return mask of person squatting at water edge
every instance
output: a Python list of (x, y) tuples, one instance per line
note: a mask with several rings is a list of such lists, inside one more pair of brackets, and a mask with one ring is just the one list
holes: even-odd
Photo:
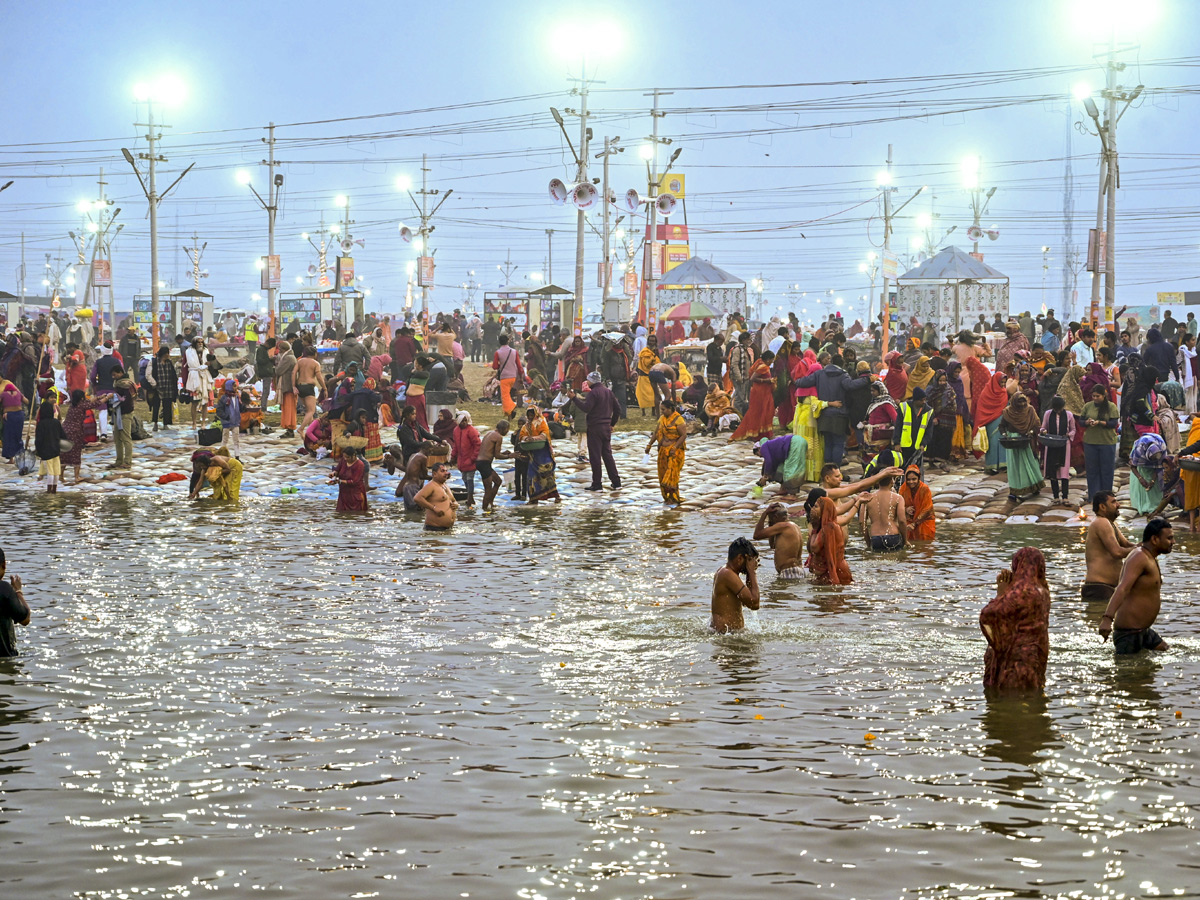
[(714, 575), (711, 602), (711, 614), (710, 627), (713, 631), (727, 633), (744, 629), (743, 607), (758, 611), (760, 604), (759, 588), (757, 581), (758, 551), (748, 539), (740, 536), (729, 545), (726, 562)]
[(1169, 646), (1152, 628), (1161, 607), (1161, 593), (1162, 579), (1159, 557), (1172, 551), (1174, 541), (1172, 525), (1164, 518), (1153, 518), (1145, 526), (1141, 545), (1132, 551), (1125, 562), (1120, 581), (1109, 602), (1098, 627), (1099, 633), (1105, 641), (1112, 635), (1115, 653), (1119, 655), (1135, 654), (1142, 649), (1166, 650)]

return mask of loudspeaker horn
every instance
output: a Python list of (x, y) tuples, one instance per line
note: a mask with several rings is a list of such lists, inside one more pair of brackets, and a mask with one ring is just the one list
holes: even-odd
[(986, 231), (988, 238), (993, 241), (998, 239), (1000, 233), (997, 228), (993, 228)]
[(672, 195), (668, 193), (664, 193), (657, 198), (656, 205), (658, 212), (664, 216), (669, 216), (675, 210), (677, 203), (676, 198)]
[(567, 201), (570, 191), (564, 182), (561, 179), (555, 178), (550, 180), (549, 185), (549, 193), (552, 200), (556, 205), (562, 205)]
[(625, 193), (624, 202), (625, 208), (630, 212), (637, 212), (641, 202), (640, 197), (636, 189), (630, 189)]
[(409, 227), (405, 226), (400, 226), (400, 236), (405, 243), (411, 243), (413, 237), (413, 233)]
[(310, 277), (316, 275), (318, 271), (318, 267), (314, 264), (310, 264), (307, 269), (307, 273)]
[(346, 253), (349, 253), (352, 249), (354, 245), (353, 241), (347, 238), (342, 240), (340, 244), (341, 249)]
[(973, 242), (976, 242), (980, 240), (983, 234), (983, 230), (979, 226), (973, 225), (967, 228), (966, 234), (968, 239)]
[(571, 193), (571, 202), (578, 210), (587, 210), (596, 204), (600, 198), (600, 193), (596, 186), (590, 182), (581, 182), (573, 187)]

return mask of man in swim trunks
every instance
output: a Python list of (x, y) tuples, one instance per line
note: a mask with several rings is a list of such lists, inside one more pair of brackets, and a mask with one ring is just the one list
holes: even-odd
[(860, 515), (863, 532), (866, 537), (868, 548), (876, 552), (891, 552), (901, 549), (904, 545), (907, 525), (905, 507), (899, 494), (892, 490), (892, 479), (884, 479), (879, 484), (877, 491), (864, 503), (860, 506)]
[(323, 393), (323, 382), (321, 366), (317, 358), (317, 350), (310, 346), (304, 349), (301, 357), (296, 363), (294, 371), (294, 380), (298, 403), (304, 408), (304, 416), (298, 431), (303, 436), (314, 418), (319, 394)]
[(494, 472), (493, 463), (495, 459), (509, 459), (513, 457), (513, 452), (503, 450), (504, 438), (509, 429), (508, 419), (501, 419), (495, 428), (483, 436), (476, 467), (482, 478), (484, 493), (482, 503), (482, 511), (486, 512), (491, 509), (496, 495), (502, 484), (502, 478)]
[(1122, 562), (1134, 549), (1134, 545), (1124, 536), (1115, 523), (1119, 513), (1119, 504), (1112, 491), (1098, 491), (1091, 501), (1096, 517), (1088, 528), (1085, 543), (1086, 574), (1081, 589), (1081, 596), (1084, 601), (1109, 602), (1121, 577)]
[(1158, 560), (1161, 555), (1171, 552), (1173, 545), (1173, 530), (1168, 520), (1160, 517), (1152, 519), (1145, 525), (1142, 544), (1129, 555), (1125, 562), (1120, 581), (1099, 624), (1098, 631), (1105, 640), (1112, 634), (1116, 655), (1136, 654), (1143, 649), (1160, 651), (1168, 649), (1168, 645), (1152, 628), (1161, 607), (1161, 571)]
[(425, 510), (425, 531), (448, 531), (456, 520), (457, 502), (448, 488), (444, 487), (451, 471), (444, 463), (436, 463), (430, 473), (431, 480), (415, 495), (414, 502)]
[(397, 487), (395, 496), (403, 498), (405, 510), (410, 512), (422, 509), (415, 501), (416, 496), (424, 487), (428, 477), (428, 453), (432, 450), (433, 444), (428, 441), (421, 443), (419, 449), (410, 454), (404, 469), (404, 475)]
[(778, 576), (787, 579), (803, 579), (806, 574), (801, 565), (800, 557), (803, 545), (803, 538), (800, 528), (790, 520), (787, 507), (781, 503), (771, 503), (762, 513), (756, 525), (753, 540), (768, 540), (770, 546), (774, 551), (774, 562)]
[(710, 628), (715, 631), (726, 633), (744, 629), (743, 607), (755, 610), (759, 609), (760, 600), (756, 574), (759, 556), (756, 548), (748, 539), (741, 537), (732, 542), (728, 548), (727, 563), (718, 570), (713, 581)]

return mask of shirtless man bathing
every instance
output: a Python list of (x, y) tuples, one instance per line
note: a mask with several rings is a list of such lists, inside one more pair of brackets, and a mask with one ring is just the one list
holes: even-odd
[(1081, 588), (1081, 598), (1086, 601), (1105, 602), (1110, 600), (1120, 580), (1122, 563), (1135, 547), (1123, 534), (1115, 524), (1119, 514), (1119, 503), (1111, 491), (1099, 491), (1093, 498), (1093, 509), (1096, 516), (1087, 531), (1085, 545), (1086, 575)]
[(860, 508), (861, 522), (868, 549), (877, 552), (889, 552), (899, 550), (904, 547), (907, 528), (906, 508), (900, 495), (892, 490), (892, 479), (885, 479), (880, 482), (877, 490)]
[(492, 508), (494, 500), (502, 483), (501, 477), (494, 471), (493, 462), (498, 459), (509, 459), (513, 457), (513, 452), (503, 450), (504, 439), (509, 429), (509, 423), (507, 419), (499, 421), (495, 428), (483, 436), (476, 464), (477, 470), (483, 478), (484, 493), (481, 511), (486, 512)]
[(1171, 551), (1174, 543), (1172, 527), (1165, 518), (1153, 518), (1145, 525), (1142, 544), (1129, 555), (1124, 565), (1120, 581), (1100, 622), (1098, 632), (1106, 640), (1112, 635), (1116, 655), (1136, 654), (1142, 649), (1165, 650), (1169, 647), (1152, 628), (1161, 607), (1161, 592), (1162, 580), (1159, 557)]
[(414, 502), (425, 510), (425, 531), (447, 531), (455, 523), (458, 504), (451, 492), (445, 485), (450, 473), (449, 468), (443, 463), (436, 463), (430, 472), (431, 480), (414, 496)]
[(743, 537), (732, 542), (728, 548), (727, 563), (716, 572), (713, 582), (710, 629), (724, 634), (744, 629), (743, 607), (755, 610), (759, 609), (760, 599), (757, 579), (758, 551), (749, 540)]
[(801, 579), (807, 577), (800, 558), (804, 543), (800, 528), (790, 518), (787, 506), (781, 503), (771, 503), (762, 513), (756, 525), (753, 540), (769, 540), (769, 545), (774, 551), (774, 564), (779, 577), (789, 579)]

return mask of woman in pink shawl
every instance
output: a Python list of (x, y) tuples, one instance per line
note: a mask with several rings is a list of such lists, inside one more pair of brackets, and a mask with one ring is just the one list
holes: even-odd
[(1044, 557), (1040, 551), (1029, 546), (1016, 552), (1012, 560), (1012, 569), (1000, 572), (997, 579), (997, 596), (981, 611), (980, 626), (989, 646), (985, 654), (984, 687), (989, 693), (1014, 694), (1043, 691), (1049, 651), (1048, 628), (1050, 594), (1046, 578)]
[(390, 355), (384, 353), (371, 358), (366, 374), (368, 378), (372, 378), (378, 384), (383, 382), (383, 372), (390, 367), (391, 361)]

